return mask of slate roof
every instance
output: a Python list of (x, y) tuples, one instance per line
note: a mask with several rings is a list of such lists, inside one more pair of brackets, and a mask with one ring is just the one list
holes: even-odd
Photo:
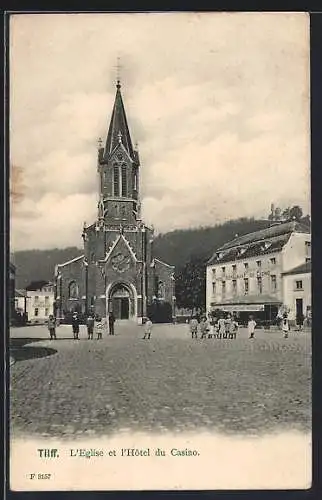
[(238, 260), (242, 260), (271, 253), (274, 253), (281, 250), (287, 242), (293, 232), (305, 233), (309, 234), (310, 230), (305, 226), (295, 221), (283, 223), (238, 237), (228, 242), (217, 249), (207, 264), (222, 263)]
[(174, 269), (176, 267), (174, 266), (169, 264), (155, 257), (154, 260), (158, 262), (162, 265), (167, 267), (170, 268)]
[(26, 297), (27, 295), (27, 294), (26, 290), (20, 289), (16, 289), (15, 292), (15, 297)]
[(302, 274), (311, 273), (311, 261), (304, 263), (288, 271), (283, 273), (283, 275), (289, 275)]
[(294, 232), (307, 233), (309, 234), (310, 232), (309, 228), (298, 222), (294, 221), (289, 221), (291, 222), (279, 223), (271, 226), (267, 228), (238, 237), (228, 242), (218, 249), (223, 250), (231, 247), (240, 246), (257, 241), (269, 239), (289, 233), (290, 234)]
[(104, 153), (104, 157), (107, 158), (112, 152), (119, 143), (119, 134), (121, 131), (121, 137), (123, 146), (125, 147), (131, 159), (135, 160), (135, 157), (127, 120), (125, 110), (121, 93), (121, 86), (119, 81), (116, 86), (117, 90), (111, 119), (107, 136), (105, 148)]
[(48, 286), (53, 286), (53, 283), (48, 281), (42, 280), (37, 280), (39, 281), (34, 281), (29, 284), (26, 288), (27, 291), (40, 291), (43, 287)]
[(73, 263), (78, 261), (79, 260), (84, 258), (84, 254), (81, 255), (72, 259), (61, 264), (58, 264), (57, 267), (60, 268)]

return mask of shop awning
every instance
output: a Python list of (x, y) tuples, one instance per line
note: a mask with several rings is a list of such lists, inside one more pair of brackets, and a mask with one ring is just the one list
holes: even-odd
[(240, 312), (244, 311), (245, 312), (264, 311), (265, 306), (262, 304), (236, 304), (232, 305), (215, 305), (217, 306), (212, 308), (215, 309), (220, 309), (221, 311), (228, 312)]
[(213, 302), (210, 304), (213, 309), (218, 309), (229, 312), (234, 311), (244, 311), (248, 312), (255, 311), (264, 311), (265, 306), (277, 306), (281, 305), (281, 301), (276, 298), (265, 294), (266, 295), (246, 295), (228, 299), (219, 303)]

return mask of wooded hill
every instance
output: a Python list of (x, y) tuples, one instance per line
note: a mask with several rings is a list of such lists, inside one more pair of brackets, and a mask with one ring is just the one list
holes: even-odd
[[(154, 250), (155, 256), (168, 263), (176, 266), (176, 274), (180, 271), (187, 262), (196, 257), (205, 261), (210, 258), (214, 251), (224, 243), (234, 238), (237, 234), (240, 236), (244, 234), (268, 227), (272, 223), (267, 220), (260, 220), (241, 218), (241, 219), (229, 221), (212, 227), (204, 227), (193, 229), (178, 230), (163, 234), (159, 234), (155, 239), (154, 244)], [(25, 288), (31, 281), (40, 280), (53, 280), (54, 270), (56, 264), (65, 262), (77, 256), (82, 254), (82, 250), (76, 247), (69, 247), (64, 249), (36, 250), (21, 251), (15, 252), (12, 256), (12, 261), (17, 266), (16, 283), (16, 288), (21, 289)]]

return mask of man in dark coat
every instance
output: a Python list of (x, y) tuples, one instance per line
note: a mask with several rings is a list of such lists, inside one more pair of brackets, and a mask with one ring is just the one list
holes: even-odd
[(304, 317), (302, 313), (298, 313), (296, 317), (296, 322), (299, 330), (302, 330), (303, 329)]
[(73, 336), (74, 340), (79, 339), (79, 321), (78, 314), (76, 313), (74, 313), (72, 317), (72, 322)]
[(112, 311), (111, 313), (110, 311), (109, 316), (109, 333), (110, 335), (114, 335), (114, 329), (115, 317)]

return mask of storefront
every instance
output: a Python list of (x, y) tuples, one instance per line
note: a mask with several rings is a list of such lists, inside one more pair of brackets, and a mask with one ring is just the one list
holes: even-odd
[(226, 315), (231, 314), (235, 315), (241, 325), (246, 325), (249, 319), (249, 316), (252, 315), (259, 325), (263, 324), (263, 326), (269, 326), (275, 322), (279, 308), (281, 303), (272, 297), (263, 297), (261, 301), (261, 296), (249, 297), (245, 296), (229, 302), (223, 303), (211, 304), (211, 310), (214, 315), (222, 314)]

